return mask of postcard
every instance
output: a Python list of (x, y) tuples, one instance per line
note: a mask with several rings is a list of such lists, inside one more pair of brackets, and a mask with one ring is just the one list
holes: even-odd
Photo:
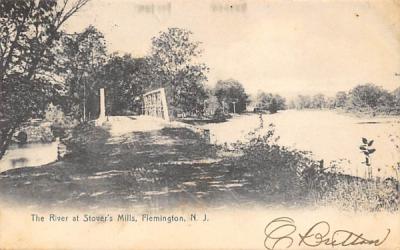
[(396, 0), (302, 1), (252, 0), (0, 0), (0, 249), (372, 249), (400, 249), (400, 187), (400, 2)]

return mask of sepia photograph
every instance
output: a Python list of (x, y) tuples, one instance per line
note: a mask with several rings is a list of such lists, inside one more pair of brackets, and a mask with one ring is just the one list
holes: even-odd
[(400, 38), (400, 0), (311, 0), (297, 1), (273, 0), (0, 0), (0, 249), (371, 249), (400, 249)]

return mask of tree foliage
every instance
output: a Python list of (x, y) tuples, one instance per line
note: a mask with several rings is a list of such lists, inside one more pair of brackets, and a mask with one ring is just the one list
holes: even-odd
[(305, 95), (300, 95), (291, 101), (290, 107), (298, 109), (310, 109), (333, 108), (341, 108), (349, 111), (366, 112), (373, 115), (377, 113), (386, 114), (400, 114), (400, 88), (390, 92), (380, 87), (370, 83), (366, 84), (358, 85), (347, 92), (343, 91), (336, 92), (336, 96), (332, 98), (319, 94), (313, 96)]
[(59, 74), (63, 77), (65, 94), (61, 104), (67, 114), (79, 119), (84, 117), (83, 111), (86, 117), (96, 116), (96, 106), (90, 105), (92, 99), (97, 99), (96, 75), (100, 73), (101, 68), (105, 63), (107, 58), (106, 53), (106, 44), (103, 34), (93, 26), (89, 26), (82, 32), (69, 35), (65, 35), (61, 41), (60, 52), (58, 55)]
[(17, 0), (13, 1), (9, 0), (2, 0), (0, 3), (0, 32), (1, 36), (0, 43), (0, 79), (5, 80), (9, 77), (17, 75), (30, 80), (35, 77), (45, 73), (50, 70), (53, 65), (54, 55), (52, 50), (52, 46), (63, 34), (60, 29), (64, 22), (70, 18), (75, 13), (89, 1), (87, 0), (78, 0), (72, 3), (67, 0), (60, 2), (53, 0), (41, 0), (37, 1), (33, 0)]
[(77, 0), (73, 1), (67, 0), (60, 1), (54, 0), (0, 0), (0, 7), (0, 121), (1, 125), (0, 138), (0, 158), (3, 156), (12, 138), (14, 131), (25, 121), (34, 116), (40, 115), (46, 105), (56, 94), (60, 87), (57, 82), (52, 79), (52, 74), (55, 70), (55, 51), (53, 47), (63, 34), (61, 28), (64, 23), (89, 1), (87, 0)]
[(275, 113), (279, 110), (282, 110), (286, 109), (286, 99), (281, 96), (277, 94), (274, 94), (276, 95), (270, 93), (260, 92), (259, 94), (258, 92), (255, 102), (255, 106), (260, 110), (267, 110), (271, 112), (271, 113)]
[(380, 105), (385, 104), (388, 92), (383, 89), (382, 88), (372, 84), (365, 84), (363, 85), (359, 85), (355, 87), (349, 92), (349, 96), (351, 103), (351, 105), (355, 107), (359, 107), (363, 108), (366, 107), (370, 108), (374, 108)]
[(392, 93), (395, 104), (398, 107), (400, 107), (400, 87), (399, 87), (395, 89)]
[(348, 98), (348, 96), (346, 92), (344, 91), (340, 91), (338, 92), (337, 92), (335, 96), (334, 107), (338, 108), (342, 108), (346, 106)]
[(107, 113), (113, 115), (123, 114), (128, 110), (138, 114), (141, 112), (142, 104), (142, 96), (150, 84), (152, 75), (150, 65), (148, 58), (133, 58), (129, 53), (122, 56), (115, 54), (110, 57), (108, 62), (101, 68), (96, 81), (99, 85), (99, 87), (106, 87), (106, 105)]
[(311, 105), (313, 108), (320, 109), (327, 107), (327, 98), (322, 94), (317, 94), (313, 96), (311, 102), (312, 102)]
[(307, 109), (312, 108), (312, 96), (306, 95), (298, 95), (295, 99), (291, 101), (291, 105), (290, 103), (291, 108), (300, 109)]
[(200, 42), (192, 41), (192, 32), (185, 29), (177, 28), (170, 28), (166, 31), (161, 33), (157, 36), (152, 38), (151, 60), (153, 75), (152, 88), (165, 87), (167, 92), (167, 100), (175, 115), (180, 112), (198, 114), (203, 111), (204, 101), (207, 95), (204, 88), (204, 84), (207, 79), (208, 67), (203, 63), (199, 63), (198, 60), (202, 53), (200, 46)]
[(214, 93), (223, 109), (226, 111), (240, 113), (245, 111), (248, 100), (248, 96), (245, 91), (243, 85), (239, 81), (232, 79), (222, 80), (218, 81), (214, 89)]

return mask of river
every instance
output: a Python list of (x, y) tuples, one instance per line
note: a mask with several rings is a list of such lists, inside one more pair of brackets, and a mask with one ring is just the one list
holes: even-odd
[(53, 162), (57, 160), (57, 150), (59, 142), (58, 140), (50, 143), (29, 143), (24, 145), (20, 145), (14, 144), (10, 146), (6, 153), (0, 161), (0, 172), (12, 169), (23, 167), (35, 167), (47, 164)]
[[(374, 175), (383, 176), (396, 176), (396, 172), (393, 168), (400, 162), (400, 117), (370, 118), (360, 118), (346, 114), (341, 114), (334, 111), (322, 110), (307, 110), (303, 111), (293, 110), (288, 110), (273, 114), (263, 114), (264, 132), (266, 131), (269, 123), (275, 124), (275, 135), (279, 136), (278, 144), (295, 149), (302, 150), (311, 151), (316, 160), (324, 159), (326, 163), (333, 161), (337, 161), (340, 168), (344, 173), (364, 177), (365, 167), (361, 163), (364, 159), (362, 154), (359, 149), (362, 137), (373, 140), (376, 151), (371, 157)], [(211, 137), (211, 141), (215, 143), (226, 143), (234, 142), (238, 140), (245, 140), (247, 133), (260, 126), (260, 119), (258, 114), (244, 114), (234, 117), (226, 122), (202, 125), (202, 128), (210, 129)]]

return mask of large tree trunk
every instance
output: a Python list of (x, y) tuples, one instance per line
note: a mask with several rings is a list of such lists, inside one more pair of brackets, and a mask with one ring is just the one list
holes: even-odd
[(14, 126), (10, 127), (1, 129), (0, 133), (0, 159), (2, 159), (8, 148), (16, 129)]

